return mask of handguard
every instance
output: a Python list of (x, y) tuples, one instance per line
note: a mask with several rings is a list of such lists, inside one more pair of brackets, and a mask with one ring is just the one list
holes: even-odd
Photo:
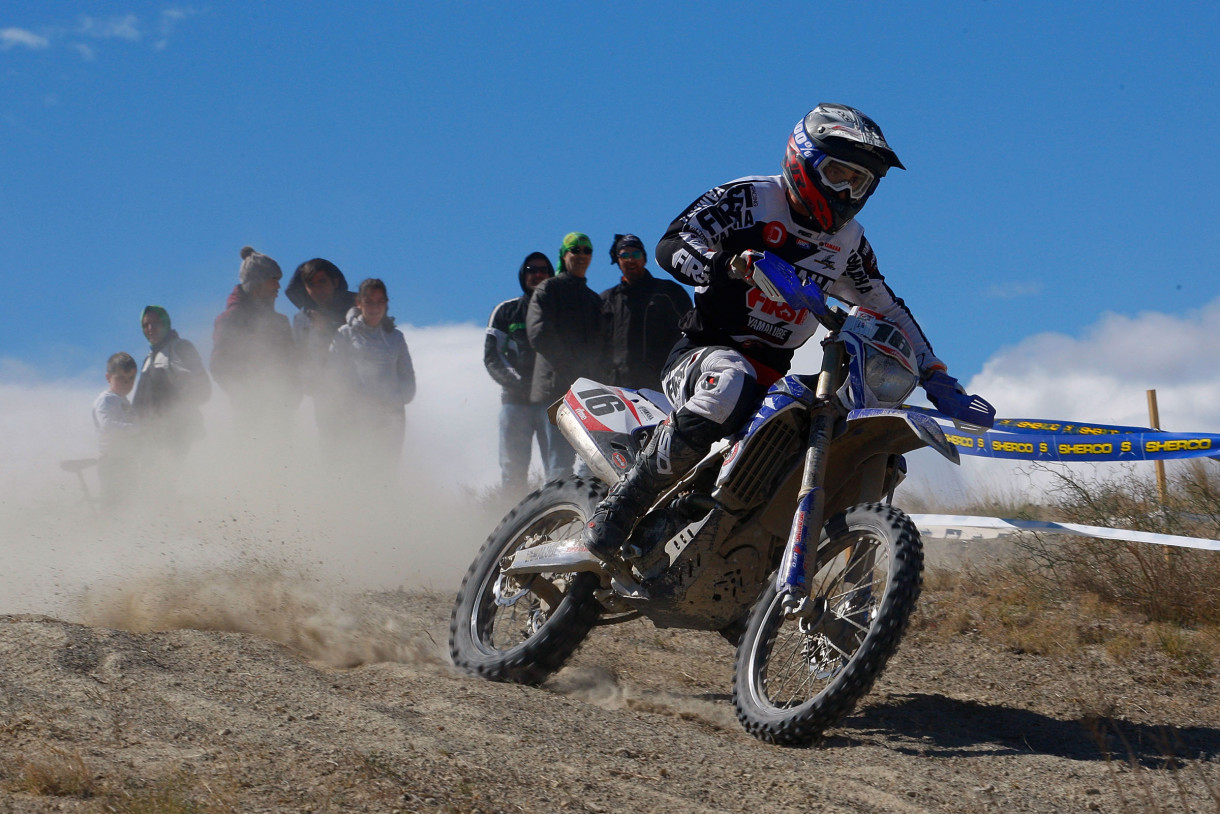
[(773, 254), (764, 252), (761, 257), (755, 259), (753, 264), (752, 283), (769, 298), (799, 308), (807, 309), (816, 316), (824, 316), (828, 311), (825, 294), (817, 283), (811, 278), (806, 282), (802, 282), (794, 266)]
[(994, 407), (980, 396), (967, 394), (957, 380), (942, 370), (937, 370), (923, 380), (922, 385), (930, 401), (937, 410), (948, 417), (964, 423), (989, 429), (993, 426), (996, 412)]

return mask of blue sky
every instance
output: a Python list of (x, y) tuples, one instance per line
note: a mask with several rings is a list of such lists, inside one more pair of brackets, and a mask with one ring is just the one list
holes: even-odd
[(494, 304), (516, 293), (515, 270), (528, 251), (554, 251), (568, 230), (590, 233), (597, 255), (589, 280), (599, 290), (616, 282), (605, 250), (614, 231), (635, 231), (652, 245), (672, 218), (703, 190), (742, 175), (776, 173), (789, 128), (821, 100), (852, 103), (877, 119), (909, 170), (892, 172), (860, 217), (892, 288), (906, 299), (951, 370), (967, 380), (998, 354), (1046, 331), (1077, 337), (1108, 315), (1189, 314), (1219, 296), (1220, 159), (1213, 142), (1220, 125), (1220, 7), (1212, 3), (951, 2), (934, 4), (677, 3), (659, 17), (653, 4), (464, 3), (291, 4), (10, 2), (0, 12), (0, 239), (7, 293), (0, 308), (0, 376), (44, 382), (95, 370), (114, 349), (144, 354), (137, 318), (144, 304), (160, 303), (207, 353), (212, 322), (236, 280), (240, 246), (249, 243), (291, 269), (314, 255), (334, 260), (352, 281), (378, 275), (389, 283), (392, 313), (407, 325), (483, 324)]

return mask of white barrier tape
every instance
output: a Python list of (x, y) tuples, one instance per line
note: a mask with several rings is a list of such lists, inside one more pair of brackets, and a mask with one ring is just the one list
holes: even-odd
[(1013, 537), (1025, 532), (1079, 536), (1208, 550), (1220, 551), (1220, 541), (1208, 539), (1053, 522), (973, 516), (912, 514), (910, 518), (923, 536), (948, 540), (980, 540)]

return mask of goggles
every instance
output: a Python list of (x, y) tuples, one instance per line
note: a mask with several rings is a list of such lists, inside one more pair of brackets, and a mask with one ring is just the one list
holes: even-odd
[(866, 196), (872, 187), (875, 179), (874, 174), (861, 166), (826, 155), (815, 167), (824, 185), (835, 192), (848, 191), (852, 200), (858, 200)]

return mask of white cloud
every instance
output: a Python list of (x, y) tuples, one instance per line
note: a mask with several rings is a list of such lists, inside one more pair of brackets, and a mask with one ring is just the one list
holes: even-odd
[(1146, 390), (1156, 389), (1162, 428), (1178, 431), (1220, 432), (1220, 356), (1215, 351), (1215, 330), (1220, 321), (1220, 298), (1197, 310), (1178, 315), (1147, 311), (1134, 317), (1109, 314), (1076, 336), (1048, 333), (1032, 336), (992, 357), (967, 388), (991, 400), (1002, 417), (1038, 417), (1147, 426), (1148, 418)]
[(187, 7), (176, 7), (162, 10), (160, 17), (159, 27), (159, 31), (162, 36), (168, 36), (174, 31), (178, 24), (192, 16), (196, 15), (198, 12), (191, 8)]
[(1042, 283), (1037, 281), (1019, 281), (1002, 284), (994, 284), (988, 288), (988, 295), (993, 298), (1000, 299), (1019, 299), (1039, 295), (1043, 289)]
[(153, 45), (156, 50), (165, 50), (169, 44), (169, 38), (174, 32), (178, 24), (197, 13), (194, 9), (183, 7), (177, 7), (162, 10), (158, 26), (159, 37)]
[(134, 13), (102, 19), (86, 16), (81, 16), (77, 29), (78, 34), (99, 39), (120, 39), (132, 42), (138, 41), (143, 37), (139, 25), (139, 19)]
[(9, 27), (0, 30), (0, 51), (5, 51), (17, 46), (21, 46), (32, 50), (45, 49), (50, 45), (49, 39), (24, 29)]
[[(1146, 312), (1133, 317), (1110, 314), (1073, 336), (1059, 333), (1039, 333), (993, 355), (980, 374), (964, 384), (969, 392), (978, 393), (993, 403), (1000, 417), (1149, 426), (1147, 390), (1156, 390), (1161, 427), (1170, 431), (1220, 433), (1220, 357), (1215, 352), (1214, 328), (1220, 321), (1219, 298), (1197, 310), (1181, 314)], [(966, 509), (978, 498), (1050, 502), (1047, 490), (1057, 485), (1055, 478), (1023, 461), (962, 456), (960, 468), (949, 465), (925, 450), (911, 455), (912, 491), (930, 504)], [(1152, 479), (1154, 470), (1151, 462), (1052, 465), (1084, 482), (1130, 474)]]
[(50, 48), (53, 44), (64, 43), (87, 61), (95, 60), (98, 50), (92, 45), (80, 42), (79, 37), (95, 40), (116, 40), (129, 43), (139, 43), (145, 40), (147, 35), (154, 35), (149, 44), (155, 50), (162, 51), (168, 47), (170, 38), (181, 23), (200, 12), (188, 7), (172, 7), (162, 10), (155, 20), (146, 25), (135, 13), (106, 17), (81, 16), (74, 27), (48, 27), (45, 34), (36, 34), (28, 30), (12, 27), (0, 29), (0, 51), (6, 51), (18, 46), (33, 50)]

